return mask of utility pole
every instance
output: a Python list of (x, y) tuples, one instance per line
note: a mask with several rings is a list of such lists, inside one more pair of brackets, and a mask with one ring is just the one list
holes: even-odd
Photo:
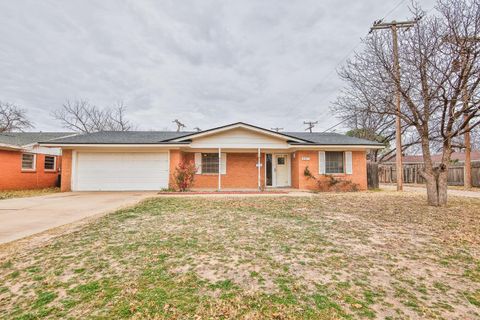
[(278, 132), (282, 130), (284, 130), (284, 128), (276, 127), (270, 129), (277, 132)]
[(397, 29), (402, 28), (409, 28), (415, 25), (418, 19), (407, 21), (400, 22), (394, 21), (387, 23), (382, 22), (382, 20), (375, 21), (369, 32), (371, 33), (376, 30), (390, 29), (392, 34), (393, 48), (394, 71), (395, 77), (396, 96), (395, 100), (396, 108), (396, 164), (397, 188), (397, 191), (403, 191), (403, 171), (402, 150), (401, 127), (401, 120), (400, 116), (401, 112), (401, 94), (399, 89), (401, 76), (400, 75), (400, 69), (398, 47), (398, 40)]
[(306, 131), (310, 131), (308, 132), (312, 133), (312, 130), (315, 125), (318, 124), (318, 121), (312, 122), (314, 121), (304, 121), (303, 123), (307, 125), (308, 127), (304, 130)]
[(187, 128), (185, 127), (187, 126), (182, 123), (177, 119), (173, 120), (175, 121), (171, 121), (177, 125), (177, 130), (175, 131), (180, 132), (182, 128)]

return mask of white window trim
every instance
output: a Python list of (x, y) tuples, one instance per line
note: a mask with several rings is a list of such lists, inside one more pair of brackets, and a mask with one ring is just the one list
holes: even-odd
[[(347, 153), (350, 152), (350, 157), (351, 155), (351, 151), (319, 151), (319, 174), (323, 175), (340, 176), (350, 175), (353, 174), (353, 170), (348, 170), (347, 165)], [(328, 152), (342, 152), (343, 154), (343, 172), (333, 173), (327, 173), (326, 166), (326, 153)], [(351, 164), (353, 169), (353, 159)]]
[[(22, 153), (21, 160), (21, 171), (28, 172), (32, 172), (36, 171), (36, 169), (37, 155), (35, 153), (31, 153), (25, 152), (26, 153)], [(32, 155), (33, 157), (33, 168), (24, 168), (23, 165), (23, 155), (26, 155), (24, 154)]]
[(344, 162), (345, 167), (344, 170), (346, 175), (352, 175), (353, 173), (353, 155), (351, 151), (345, 151), (344, 154)]
[[(44, 160), (44, 171), (47, 172), (56, 172), (57, 170), (57, 157), (52, 155), (45, 155)], [(45, 163), (46, 157), (53, 157), (54, 159), (54, 168), (52, 169), (46, 169), (45, 167)]]
[[(199, 153), (195, 153), (195, 165), (197, 169), (196, 175), (204, 175), (206, 176), (211, 175), (217, 175), (220, 173), (208, 173), (202, 172), (202, 158), (203, 160), (202, 154), (205, 153), (213, 153), (211, 152), (197, 152)], [(222, 152), (221, 154), (221, 158), (219, 160), (222, 162), (219, 164), (219, 168), (221, 172), (221, 175), (226, 175), (227, 173), (227, 153)]]

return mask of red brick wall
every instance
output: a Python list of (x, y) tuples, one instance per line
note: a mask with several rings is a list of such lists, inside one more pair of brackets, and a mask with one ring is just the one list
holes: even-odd
[[(315, 189), (317, 182), (313, 179), (309, 179), (304, 176), (304, 171), (307, 166), (312, 174), (319, 179), (326, 179), (326, 177), (319, 175), (318, 160), (318, 151), (297, 151), (295, 154), (295, 158), (292, 157), (292, 187), (302, 189)], [(361, 190), (367, 190), (366, 152), (362, 151), (352, 151), (352, 175), (343, 174), (335, 175), (336, 178), (350, 180), (358, 185)], [(302, 160), (302, 157), (308, 157), (310, 160)]]
[(61, 176), (62, 174), (61, 181), (61, 191), (71, 191), (71, 185), (72, 163), (72, 150), (68, 150), (64, 149), (63, 151), (62, 149), (62, 165)]
[[(257, 166), (257, 153), (227, 153), (227, 173), (222, 176), (222, 188), (234, 188), (257, 189)], [(304, 175), (304, 170), (307, 165), (312, 173), (318, 177), (318, 151), (296, 151), (295, 157), (291, 156), (291, 180), (293, 188), (306, 189), (316, 189), (316, 184), (315, 180), (309, 180)], [(366, 161), (366, 153), (363, 151), (352, 151), (353, 175), (336, 175), (336, 177), (343, 179), (348, 179), (358, 184), (361, 190), (367, 189)], [(63, 150), (62, 161), (62, 191), (70, 191), (71, 181), (71, 168), (72, 150)], [(194, 161), (194, 153), (185, 153), (178, 150), (170, 150), (170, 175), (169, 179), (170, 187), (174, 187), (173, 175), (178, 164), (183, 160)], [(218, 186), (218, 174), (199, 174), (195, 178), (194, 188), (212, 188), (216, 189)], [(262, 164), (261, 173), (261, 185), (264, 186), (265, 170), (265, 154), (261, 153), (261, 160)], [(309, 161), (301, 160), (302, 157), (310, 157)]]
[[(257, 162), (257, 153), (227, 153), (227, 167), (226, 174), (221, 176), (221, 182), (222, 188), (237, 188), (254, 189), (258, 188), (258, 170), (256, 166)], [(218, 188), (218, 174), (199, 174), (195, 176), (194, 188)], [(265, 155), (262, 152), (261, 157), (262, 168), (261, 169), (261, 185), (264, 186), (265, 171), (264, 173), (265, 164), (264, 166)], [(178, 160), (177, 156), (171, 153), (170, 160), (171, 173), (172, 174)], [(194, 161), (194, 153), (184, 153), (182, 158), (188, 161)]]
[(183, 160), (183, 153), (178, 150), (170, 150), (169, 172), (169, 187), (174, 189), (175, 188), (175, 184), (174, 177), (175, 169), (179, 163)]
[(61, 161), (61, 157), (58, 157), (56, 162), (57, 170), (53, 172), (45, 171), (44, 168), (44, 163), (45, 155), (41, 154), (36, 154), (36, 171), (22, 171), (21, 165), (22, 161), (22, 152), (14, 151), (0, 150), (0, 190), (12, 190), (31, 189), (55, 187), (58, 175), (58, 171)]

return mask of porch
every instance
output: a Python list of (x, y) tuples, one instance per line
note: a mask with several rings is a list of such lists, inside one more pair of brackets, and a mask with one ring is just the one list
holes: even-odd
[(175, 164), (183, 161), (190, 162), (194, 162), (197, 169), (194, 184), (193, 191), (223, 191), (248, 192), (262, 190), (269, 190), (273, 191), (292, 187), (292, 181), (291, 177), (292, 167), (291, 154), (284, 151), (266, 150), (239, 150), (225, 149), (217, 148), (219, 149), (189, 150), (183, 150), (179, 152), (178, 156), (172, 152), (171, 159), (171, 164)]

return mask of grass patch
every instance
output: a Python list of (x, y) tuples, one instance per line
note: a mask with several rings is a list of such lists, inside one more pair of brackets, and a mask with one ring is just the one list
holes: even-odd
[(279, 197), (263, 198), (160, 198), (145, 201), (133, 208), (124, 209), (101, 218), (81, 229), (59, 237), (37, 248), (19, 250), (0, 261), (0, 318), (11, 319), (154, 318), (163, 319), (364, 319), (380, 317), (390, 319), (407, 318), (412, 315), (421, 318), (477, 318), (480, 291), (471, 290), (473, 284), (477, 284), (480, 271), (476, 248), (480, 247), (480, 200), (450, 198), (448, 207), (434, 208), (426, 206), (424, 197), (417, 195), (370, 192), (360, 193), (315, 195), (309, 198)]
[(60, 188), (45, 188), (43, 189), (16, 190), (4, 191), (0, 191), (0, 200), (7, 199), (16, 198), (20, 198), (38, 196), (49, 194), (53, 193), (60, 192)]

